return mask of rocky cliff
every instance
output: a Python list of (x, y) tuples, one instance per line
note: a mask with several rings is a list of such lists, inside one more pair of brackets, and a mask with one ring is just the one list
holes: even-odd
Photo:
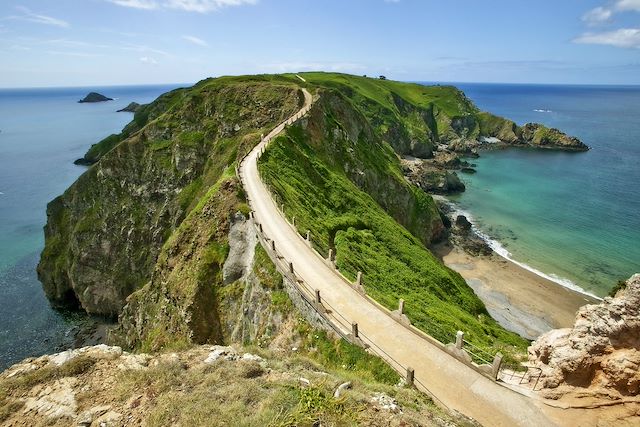
[(640, 391), (640, 274), (636, 274), (626, 282), (626, 288), (619, 291), (614, 298), (608, 297), (600, 304), (583, 306), (577, 313), (575, 323), (572, 328), (553, 330), (539, 337), (529, 349), (529, 360), (536, 366), (542, 369), (542, 385), (547, 391), (547, 395), (556, 397), (566, 393), (577, 393), (618, 398), (638, 395)]
[(188, 91), (180, 90), (171, 93), (137, 112), (133, 122), (116, 138), (115, 146), (100, 150), (99, 162), (90, 168), (62, 195), (49, 204), (47, 210), (48, 220), (45, 229), (45, 245), (38, 268), (38, 273), (48, 297), (55, 303), (80, 307), (90, 313), (116, 316), (124, 305), (126, 297), (149, 281), (161, 248), (198, 202), (220, 179), (228, 168), (259, 139), (260, 135), (294, 112), (300, 104), (299, 90), (293, 86), (272, 84), (257, 81), (227, 83), (216, 80), (202, 82)]

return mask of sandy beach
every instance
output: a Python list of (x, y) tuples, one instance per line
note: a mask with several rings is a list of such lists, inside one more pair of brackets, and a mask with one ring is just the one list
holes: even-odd
[(503, 326), (529, 339), (534, 339), (550, 329), (568, 327), (573, 324), (577, 309), (583, 305), (599, 302), (594, 298), (571, 290), (538, 275), (494, 253), (488, 256), (473, 256), (450, 244), (444, 244), (434, 248), (434, 253), (441, 258), (446, 265), (460, 273), (485, 304), (490, 314)]

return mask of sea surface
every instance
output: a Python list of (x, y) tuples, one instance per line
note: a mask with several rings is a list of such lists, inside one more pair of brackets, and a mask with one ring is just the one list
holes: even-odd
[(640, 270), (640, 87), (477, 84), (455, 84), (482, 109), (511, 119), (518, 123), (539, 122), (578, 137), (592, 149), (586, 153), (574, 153), (518, 148), (480, 153), (481, 157), (470, 161), (476, 164), (477, 173), (473, 175), (459, 174), (467, 186), (466, 192), (450, 199), (471, 216), (475, 226), (489, 238), (496, 251), (568, 287), (578, 288), (600, 297), (605, 296), (618, 280), (626, 279)]
[[(86, 168), (74, 165), (72, 161), (83, 156), (89, 146), (110, 134), (119, 132), (134, 116), (130, 113), (116, 113), (130, 102), (148, 103), (161, 94), (180, 85), (104, 87), (39, 89), (0, 89), (0, 370), (26, 357), (55, 351), (72, 345), (78, 332), (83, 328), (91, 326), (87, 316), (77, 313), (58, 311), (51, 308), (43, 292), (35, 270), (44, 241), (42, 229), (46, 221), (46, 204), (65, 190)], [(76, 103), (90, 91), (97, 91), (116, 100), (108, 102), (91, 104)]]

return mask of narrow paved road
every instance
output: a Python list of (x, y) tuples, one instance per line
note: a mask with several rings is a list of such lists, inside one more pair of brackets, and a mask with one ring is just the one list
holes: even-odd
[(414, 369), (416, 378), (434, 395), (448, 407), (475, 419), (486, 426), (550, 426), (557, 425), (546, 415), (560, 410), (547, 407), (537, 400), (525, 397), (486, 378), (427, 341), (405, 328), (345, 283), (330, 266), (316, 255), (304, 240), (295, 232), (282, 215), (259, 176), (257, 162), (259, 155), (270, 139), (282, 131), (286, 124), (307, 111), (312, 102), (311, 94), (304, 89), (305, 106), (286, 122), (279, 125), (244, 159), (240, 166), (240, 175), (256, 219), (263, 227), (264, 234), (275, 241), (278, 250), (286, 260), (292, 262), (299, 277), (312, 287), (320, 290), (323, 299), (350, 322), (357, 322), (361, 333), (383, 350), (387, 355), (379, 354), (391, 363), (390, 358)]

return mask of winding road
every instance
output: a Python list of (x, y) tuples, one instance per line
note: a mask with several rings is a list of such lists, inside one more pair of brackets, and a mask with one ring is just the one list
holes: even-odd
[(397, 368), (398, 364), (414, 368), (417, 387), (434, 396), (445, 406), (474, 419), (486, 426), (544, 426), (565, 425), (562, 417), (566, 415), (562, 409), (549, 407), (539, 399), (522, 395), (480, 374), (423, 338), (412, 332), (392, 318), (380, 308), (346, 284), (341, 276), (312, 250), (307, 241), (296, 232), (282, 215), (259, 176), (257, 163), (259, 156), (271, 139), (309, 110), (313, 102), (312, 94), (302, 88), (305, 99), (304, 106), (293, 116), (275, 128), (244, 158), (239, 167), (239, 173), (256, 221), (262, 225), (264, 234), (274, 240), (277, 250), (287, 261), (292, 262), (297, 275), (314, 289), (320, 290), (323, 300), (349, 322), (357, 322), (362, 339), (375, 345), (370, 348)]

